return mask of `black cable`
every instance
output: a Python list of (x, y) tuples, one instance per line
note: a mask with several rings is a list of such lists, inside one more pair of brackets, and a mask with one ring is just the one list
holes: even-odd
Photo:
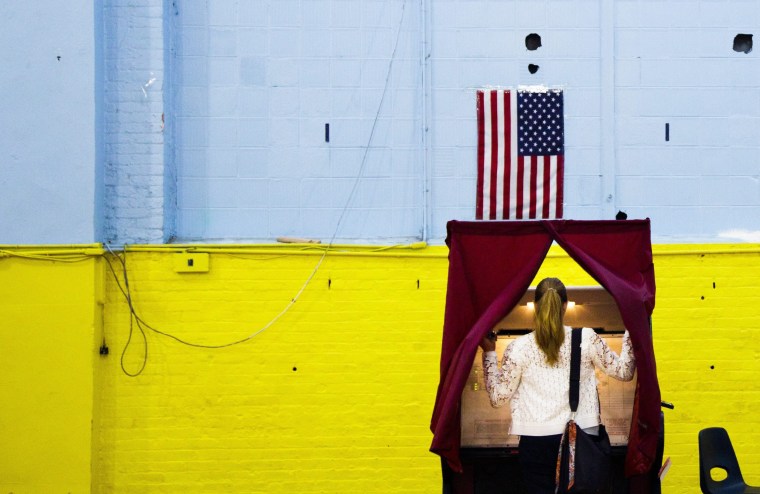
[[(133, 302), (130, 288), (126, 263), (126, 244), (122, 249), (123, 258), (114, 253), (108, 244), (104, 244), (109, 252), (122, 264), (122, 275), (124, 279), (124, 287), (119, 281), (118, 276), (110, 260), (105, 256), (110, 270), (119, 289), (125, 298), (129, 307), (130, 317), (129, 335), (121, 355), (121, 367), (123, 372), (130, 377), (135, 377), (141, 374), (147, 365), (148, 351), (148, 342), (145, 329), (174, 340), (184, 345), (197, 348), (218, 349), (234, 346), (248, 341), (268, 328), (282, 316), (297, 300), (316, 274), (327, 254), (331, 249), (340, 229), (346, 212), (356, 192), (358, 184), (362, 177), (380, 113), (387, 93), (393, 65), (405, 16), (405, 11), (407, 0), (404, 0), (396, 38), (389, 62), (388, 71), (380, 101), (371, 130), (367, 146), (364, 151), (357, 176), (345, 205), (341, 213), (330, 241), (313, 271), (299, 291), (291, 300), (285, 308), (267, 324), (259, 330), (242, 339), (229, 343), (217, 345), (208, 345), (192, 343), (153, 327), (139, 316)], [(124, 365), (124, 357), (131, 342), (135, 324), (143, 336), (144, 346), (143, 362), (139, 370), (135, 373), (128, 372)]]
[[(139, 316), (132, 297), (126, 261), (126, 250), (122, 251), (122, 256), (118, 255), (106, 244), (107, 249), (116, 260), (121, 264), (122, 276), (125, 284), (120, 283), (118, 275), (112, 263), (107, 256), (104, 256), (118, 288), (126, 300), (130, 314), (130, 324), (128, 338), (121, 355), (121, 366), (124, 373), (132, 378), (141, 374), (147, 364), (148, 352), (148, 343), (146, 329), (163, 336), (173, 339), (179, 343), (190, 347), (210, 349), (219, 349), (234, 346), (248, 341), (270, 326), (284, 311), (260, 330), (244, 338), (228, 343), (216, 345), (208, 345), (189, 342), (169, 333), (160, 330), (152, 326)], [(143, 336), (144, 344), (143, 362), (139, 370), (135, 373), (128, 372), (124, 365), (124, 357), (131, 342), (135, 324)], [(296, 297), (290, 301), (288, 307), (295, 302)]]
[[(124, 253), (124, 259), (117, 255), (107, 246), (109, 251), (122, 265), (124, 280), (124, 288), (120, 283), (116, 272), (110, 260), (105, 255), (104, 257), (114, 277), (114, 279), (119, 289), (126, 299), (129, 310), (130, 321), (128, 337), (121, 354), (120, 361), (120, 365), (123, 372), (130, 377), (136, 377), (140, 375), (147, 365), (148, 351), (148, 343), (147, 336), (140, 323), (140, 320), (136, 313), (133, 303), (127, 274), (126, 259), (126, 253)], [(144, 345), (143, 360), (139, 370), (134, 373), (129, 372), (124, 365), (124, 361), (125, 355), (131, 343), (134, 330), (134, 324), (136, 320), (137, 326), (143, 337)]]

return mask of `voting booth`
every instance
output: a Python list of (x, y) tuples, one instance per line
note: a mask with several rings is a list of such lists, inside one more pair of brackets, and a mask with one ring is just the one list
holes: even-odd
[(497, 352), (500, 359), (506, 346), (517, 337), (532, 331), (534, 288), (530, 286), (552, 243), (556, 242), (599, 283), (593, 286), (567, 286), (569, 304), (565, 317), (567, 326), (593, 328), (616, 353), (620, 351), (623, 333), (629, 330), (638, 371), (631, 382), (621, 382), (597, 372), (602, 417), (613, 445), (614, 493), (660, 493), (658, 473), (662, 462), (663, 427), (651, 334), (650, 316), (654, 307), (655, 288), (648, 220), (618, 221), (590, 221), (548, 220), (516, 222), (448, 222), (449, 272), (441, 358), (440, 379), (431, 425), (434, 436), (430, 450), (441, 456), (443, 493), (522, 493), (522, 487), (517, 448), (518, 438), (509, 434), (511, 419), (508, 403), (498, 408), (492, 407), (485, 389), (479, 341), (489, 331), (497, 332)]
[[(518, 438), (508, 434), (511, 424), (509, 404), (496, 408), (492, 407), (485, 388), (480, 347), (478, 349), (467, 382), (461, 397), (461, 439), (460, 444), (462, 448), (517, 448)], [(605, 341), (612, 350), (619, 354), (622, 346), (622, 337), (625, 330), (613, 299), (602, 287), (577, 287), (567, 286), (568, 308), (565, 315), (565, 324), (572, 327), (589, 327), (594, 329)], [(597, 370), (598, 387), (602, 418), (613, 446), (627, 446), (636, 384), (636, 378), (627, 382), (616, 380)], [(519, 336), (532, 331), (534, 289), (530, 288), (509, 314), (492, 328), (497, 334), (496, 351), (500, 358), (508, 344)]]

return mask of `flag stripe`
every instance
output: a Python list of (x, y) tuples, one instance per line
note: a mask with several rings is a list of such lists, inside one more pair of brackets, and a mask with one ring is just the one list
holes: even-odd
[(522, 157), (523, 165), (523, 180), (519, 183), (523, 190), (523, 197), (521, 218), (530, 219), (529, 211), (531, 190), (530, 185), (530, 176), (532, 165), (532, 156)]
[(539, 156), (531, 156), (530, 161), (530, 168), (529, 189), (528, 193), (530, 198), (529, 203), (529, 218), (536, 218), (537, 200), (537, 192), (538, 188), (537, 185), (538, 167)]
[(493, 214), (493, 219), (501, 219), (501, 212), (504, 207), (503, 199), (504, 195), (504, 182), (505, 166), (504, 153), (506, 136), (505, 131), (505, 123), (502, 116), (505, 115), (503, 91), (497, 91), (495, 97), (497, 110), (494, 119), (497, 123), (498, 130), (497, 133), (498, 142), (496, 155), (497, 155), (495, 199), (495, 207)]
[(543, 207), (545, 195), (544, 190), (544, 172), (548, 166), (548, 157), (544, 156), (538, 156), (536, 179), (536, 186), (535, 190), (536, 196), (536, 206), (535, 217), (538, 218), (543, 216)]
[(498, 167), (498, 145), (499, 141), (498, 134), (498, 120), (499, 122), (497, 107), (498, 98), (496, 96), (496, 91), (491, 91), (490, 106), (491, 113), (490, 117), (491, 127), (491, 151), (490, 155), (491, 159), (490, 168), (491, 175), (490, 179), (489, 200), (489, 212), (488, 219), (496, 219), (496, 191)]
[(524, 177), (525, 159), (522, 157), (518, 157), (517, 166), (517, 186), (515, 191), (516, 193), (515, 219), (522, 219), (523, 215), (523, 210), (524, 188), (521, 186), (524, 182)]
[(513, 174), (511, 170), (512, 164), (512, 157), (511, 155), (513, 147), (511, 138), (512, 124), (511, 118), (512, 112), (512, 108), (511, 95), (509, 91), (504, 91), (503, 95), (504, 113), (503, 111), (504, 121), (504, 163), (504, 172), (502, 204), (502, 219), (508, 219), (510, 210), (510, 181)]
[(543, 178), (542, 191), (543, 195), (542, 206), (542, 213), (541, 217), (546, 219), (550, 217), (550, 212), (552, 193), (551, 194), (552, 186), (553, 168), (556, 162), (554, 157), (549, 156), (544, 158)]
[(482, 91), (478, 91), (476, 103), (477, 107), (478, 141), (477, 170), (477, 186), (476, 209), (476, 219), (483, 219), (483, 198), (484, 176), (485, 169), (484, 162), (485, 134), (484, 136), (484, 95)]
[(563, 192), (564, 174), (564, 155), (558, 155), (557, 158), (556, 187), (556, 191), (555, 195), (556, 199), (556, 211), (555, 218), (563, 218), (563, 202), (564, 196)]
[(491, 144), (492, 140), (491, 129), (491, 115), (490, 92), (485, 94), (483, 118), (484, 116), (484, 125), (483, 123), (485, 141), (484, 146), (484, 174), (483, 197), (483, 219), (489, 219), (490, 213), (490, 194), (491, 172), (491, 152), (492, 148)]
[(519, 166), (518, 157), (517, 132), (516, 133), (517, 123), (517, 91), (509, 91), (510, 97), (510, 113), (509, 117), (510, 125), (510, 180), (509, 184), (510, 194), (510, 202), (509, 204), (507, 218), (516, 218), (517, 202), (517, 172), (516, 167)]

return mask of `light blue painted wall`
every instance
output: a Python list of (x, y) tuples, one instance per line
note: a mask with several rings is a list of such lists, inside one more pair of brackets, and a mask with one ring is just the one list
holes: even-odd
[[(541, 84), (565, 88), (566, 152), (565, 218), (608, 219), (621, 209), (633, 217), (652, 217), (655, 240), (666, 242), (726, 241), (757, 236), (760, 211), (760, 165), (756, 159), (760, 134), (760, 98), (757, 55), (733, 52), (733, 36), (758, 31), (758, 3), (743, 0), (688, 2), (622, 1), (601, 5), (596, 1), (351, 1), (221, 2), (208, 6), (180, 1), (177, 24), (183, 45), (174, 61), (182, 76), (178, 86), (179, 238), (272, 238), (279, 235), (383, 241), (421, 238), (440, 243), (447, 219), (474, 219), (476, 146), (474, 94), (475, 87)], [(392, 102), (379, 111), (379, 131), (370, 144), (364, 177), (357, 178), (368, 142), (368, 127), (390, 56), (392, 39), (400, 24), (403, 39), (393, 65), (407, 63), (405, 79), (392, 78), (387, 95)], [(525, 49), (525, 35), (540, 33), (543, 46), (535, 52)], [(323, 125), (331, 122), (331, 143), (323, 142)], [(526, 70), (530, 62), (540, 66), (536, 75)], [(665, 123), (670, 126), (670, 140), (665, 142)], [(368, 37), (385, 41), (368, 46)]]
[(395, 242), (422, 237), (424, 221), (420, 73), (420, 10), (418, 2), (312, 0), (265, 2), (178, 2), (175, 30), (178, 42), (173, 68), (176, 79), (176, 153), (178, 177), (178, 236), (182, 239), (272, 239), (279, 236)]
[[(616, 169), (617, 205), (636, 216), (651, 215), (659, 237), (676, 238), (685, 236), (693, 241), (719, 239), (753, 238), (760, 242), (760, 162), (758, 158), (760, 135), (760, 63), (757, 49), (747, 54), (733, 51), (733, 38), (740, 33), (754, 33), (755, 45), (760, 37), (760, 4), (751, 1), (649, 2), (618, 2), (616, 16)], [(670, 126), (670, 141), (665, 143), (665, 123)]]
[[(105, 0), (60, 8), (48, 0), (0, 6), (3, 102), (2, 107), (0, 201), (5, 237), (0, 243), (53, 243), (107, 240), (116, 243), (157, 243), (175, 240), (272, 240), (280, 236), (386, 243), (419, 240), (442, 243), (448, 219), (474, 219), (476, 169), (475, 88), (489, 85), (510, 87), (539, 84), (565, 88), (566, 152), (565, 217), (579, 219), (606, 219), (623, 209), (631, 218), (651, 217), (655, 242), (758, 241), (760, 206), (760, 68), (757, 49), (747, 54), (731, 50), (737, 33), (760, 35), (760, 2), (749, 0), (620, 0), (604, 3), (593, 0), (214, 0)], [(544, 45), (534, 52), (525, 49), (526, 34), (540, 33)], [(541, 66), (535, 75), (527, 71), (530, 62)], [(330, 123), (330, 143), (325, 142), (325, 124)]]
[(96, 186), (96, 161), (99, 147), (96, 124), (98, 108), (97, 99), (95, 42), (96, 26), (95, 1), (49, 2), (0, 2), (0, 233), (0, 244), (63, 243), (87, 243), (99, 240), (98, 204), (102, 197)]

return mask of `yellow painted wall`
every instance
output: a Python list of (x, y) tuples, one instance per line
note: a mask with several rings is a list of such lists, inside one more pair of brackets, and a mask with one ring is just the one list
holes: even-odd
[[(760, 453), (756, 446), (760, 441), (760, 353), (760, 246), (696, 245), (657, 245), (653, 247), (657, 288), (656, 305), (652, 318), (654, 342), (662, 399), (676, 405), (674, 410), (665, 409), (665, 457), (671, 457), (672, 466), (662, 481), (663, 493), (699, 492), (698, 448), (697, 437), (699, 429), (715, 426), (725, 427), (731, 436), (746, 481), (760, 486)], [(576, 285), (591, 281), (570, 258), (548, 258), (537, 277), (556, 275)]]
[[(427, 452), (430, 440), (428, 427), (436, 389), (446, 272), (444, 257), (402, 258), (329, 255), (298, 300), (275, 324), (243, 344), (216, 350), (189, 347), (148, 330), (148, 359), (143, 373), (130, 378), (121, 369), (119, 356), (128, 338), (129, 317), (126, 304), (111, 278), (108, 282), (107, 338), (114, 355), (98, 362), (98, 384), (105, 390), (100, 412), (100, 444), (95, 454), (97, 492), (197, 492), (284, 493), (429, 492), (441, 483), (438, 458)], [(155, 328), (196, 344), (223, 344), (254, 334), (285, 308), (313, 272), (320, 259), (319, 255), (287, 255), (284, 248), (279, 254), (212, 254), (207, 274), (175, 274), (171, 254), (132, 251), (126, 255), (130, 284), (139, 315)], [(143, 342), (138, 332), (123, 359), (126, 370), (134, 374), (142, 365)]]
[[(296, 302), (275, 324), (245, 342), (222, 349), (192, 348), (144, 327), (149, 350), (144, 370), (136, 377), (127, 376), (120, 365), (130, 329), (129, 310), (111, 272), (102, 264), (105, 287), (105, 336), (110, 355), (98, 357), (97, 288), (92, 279), (103, 259), (76, 266), (0, 258), (3, 311), (16, 323), (3, 322), (2, 348), (14, 348), (14, 363), (3, 378), (4, 401), (30, 398), (43, 405), (62, 401), (56, 392), (75, 398), (59, 405), (80, 424), (93, 419), (92, 454), (88, 435), (77, 443), (60, 440), (56, 444), (76, 449), (69, 456), (92, 464), (92, 493), (198, 492), (223, 493), (396, 492), (430, 493), (440, 491), (439, 459), (427, 451), (431, 437), (428, 426), (436, 388), (447, 269), (445, 246), (421, 250), (392, 250), (376, 253), (360, 248), (328, 255)], [(676, 410), (666, 410), (666, 453), (674, 463), (663, 484), (665, 492), (684, 493), (698, 490), (697, 430), (722, 424), (732, 433), (747, 481), (760, 484), (759, 426), (760, 316), (760, 246), (654, 246), (658, 289), (653, 328), (663, 399), (675, 403)], [(260, 250), (228, 246), (211, 247), (209, 273), (177, 274), (170, 247), (133, 247), (126, 255), (132, 301), (144, 323), (192, 343), (216, 345), (244, 339), (257, 332), (287, 307), (320, 262), (320, 256), (285, 247)], [(59, 415), (39, 405), (15, 412), (0, 410), (3, 432), (20, 452), (30, 431), (38, 444), (29, 455), (3, 453), (3, 466), (29, 470), (16, 485), (0, 484), (10, 492), (37, 492), (36, 486), (51, 479), (45, 458), (44, 440), (66, 432)], [(553, 250), (538, 276), (555, 275), (574, 285), (591, 284), (591, 279), (560, 251)], [(141, 331), (135, 322), (123, 361), (126, 372), (135, 373), (142, 367), (144, 346)], [(26, 335), (52, 325), (54, 320), (60, 329), (54, 341), (36, 333), (34, 339), (16, 340), (16, 328), (26, 328)], [(53, 470), (62, 483), (77, 470), (70, 466)], [(87, 285), (78, 293), (56, 289), (74, 282)], [(123, 288), (121, 265), (110, 257)], [(23, 364), (33, 358), (34, 376)], [(89, 322), (85, 337), (76, 329)], [(10, 284), (25, 288), (11, 293)]]
[[(90, 491), (91, 453), (91, 422), (93, 406), (93, 377), (94, 341), (101, 322), (101, 311), (97, 302), (102, 294), (103, 275), (95, 258), (62, 256), (56, 261), (6, 257), (0, 254), (0, 398), (0, 493), (85, 493)], [(28, 255), (27, 249), (16, 249), (13, 254)]]
[(660, 246), (656, 249), (655, 264), (658, 288), (656, 307), (653, 317), (654, 338), (662, 396), (677, 405), (673, 411), (666, 410), (666, 455), (672, 458), (673, 466), (663, 485), (667, 491), (684, 492), (691, 486), (699, 486), (697, 434), (704, 427), (721, 426), (727, 429), (732, 439), (746, 481), (755, 485), (760, 485), (760, 401), (760, 266), (760, 247), (744, 254), (733, 253), (731, 248), (688, 247), (694, 252), (686, 255), (679, 246)]

